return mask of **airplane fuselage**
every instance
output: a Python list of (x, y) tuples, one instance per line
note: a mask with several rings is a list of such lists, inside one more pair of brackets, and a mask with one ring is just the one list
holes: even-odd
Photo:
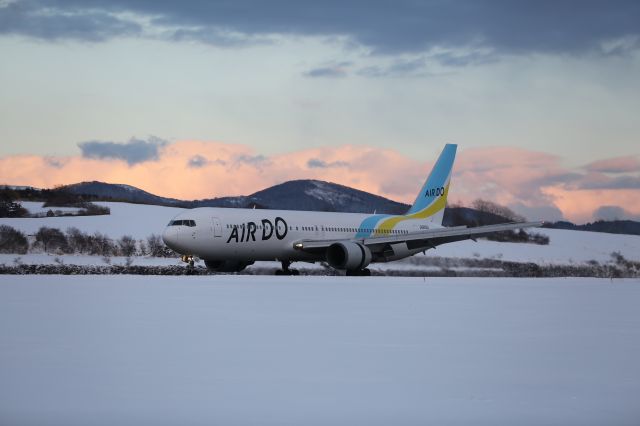
[[(403, 216), (302, 211), (250, 209), (213, 208), (196, 208), (182, 213), (174, 218), (164, 232), (163, 238), (173, 249), (182, 254), (194, 255), (206, 260), (236, 260), (265, 261), (270, 260), (313, 261), (324, 260), (324, 255), (301, 251), (294, 248), (296, 242), (307, 240), (355, 240), (376, 236), (401, 235), (442, 227), (427, 221), (407, 219)], [(379, 226), (389, 219), (399, 218), (393, 227)]]

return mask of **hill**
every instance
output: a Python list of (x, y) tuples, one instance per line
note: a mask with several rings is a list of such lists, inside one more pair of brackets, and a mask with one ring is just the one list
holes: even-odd
[(80, 183), (66, 186), (60, 189), (76, 195), (87, 196), (97, 200), (106, 201), (116, 201), (187, 208), (204, 207), (253, 208), (339, 212), (358, 212), (369, 213), (375, 211), (379, 213), (399, 214), (405, 212), (410, 206), (379, 196), (338, 184), (316, 180), (293, 180), (267, 188), (249, 195), (187, 201), (158, 196), (129, 185), (115, 184), (94, 181)]
[(401, 214), (407, 211), (408, 205), (390, 200), (370, 193), (334, 183), (316, 180), (293, 180), (264, 189), (248, 196), (218, 198), (207, 200), (197, 200), (192, 203), (193, 207), (209, 206), (214, 207), (222, 207), (259, 208), (293, 210), (337, 212), (371, 213), (375, 211), (379, 213)]
[(579, 225), (566, 221), (560, 221), (552, 223), (545, 223), (544, 227), (546, 228), (583, 231), (600, 232), (617, 234), (640, 235), (640, 222), (628, 220), (622, 220), (606, 221), (600, 220), (595, 222)]
[(98, 200), (103, 200), (119, 201), (135, 203), (159, 205), (172, 206), (183, 202), (183, 201), (171, 198), (163, 197), (158, 196), (130, 185), (122, 184), (113, 184), (95, 181), (73, 184), (62, 187), (58, 189), (75, 195), (87, 196), (91, 196)]

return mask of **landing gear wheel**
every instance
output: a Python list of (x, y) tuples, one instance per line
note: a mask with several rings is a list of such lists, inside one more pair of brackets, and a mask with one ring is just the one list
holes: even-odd
[(282, 270), (276, 270), (275, 273), (277, 275), (296, 275), (296, 276), (300, 274), (298, 270), (292, 269), (289, 268), (291, 263), (290, 261), (283, 261), (281, 262), (282, 266)]
[(371, 275), (371, 271), (367, 268), (360, 270), (347, 270), (346, 272), (346, 276), (369, 276)]

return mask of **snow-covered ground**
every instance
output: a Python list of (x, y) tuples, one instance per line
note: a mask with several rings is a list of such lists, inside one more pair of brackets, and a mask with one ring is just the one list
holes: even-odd
[(434, 255), (445, 257), (474, 258), (491, 258), (511, 261), (545, 263), (554, 264), (583, 263), (593, 260), (603, 263), (611, 260), (611, 254), (618, 251), (627, 258), (636, 261), (640, 260), (640, 236), (565, 230), (539, 228), (531, 231), (549, 236), (550, 244), (544, 245), (509, 243), (503, 243), (485, 240), (480, 240), (476, 243), (470, 240), (443, 245), (427, 253)]
[(0, 425), (426, 425), (640, 425), (640, 280), (552, 279), (409, 279), (405, 278), (209, 276), (205, 277), (61, 276), (0, 276)]
[[(443, 245), (434, 250), (427, 251), (427, 256), (462, 258), (489, 258), (512, 261), (554, 264), (582, 264), (593, 260), (603, 263), (611, 261), (611, 252), (619, 252), (628, 259), (640, 261), (640, 236), (546, 229), (537, 229), (534, 231), (550, 236), (550, 244), (545, 246), (529, 244), (503, 243), (481, 240), (475, 242), (470, 240)], [(0, 224), (7, 224), (28, 234), (33, 234), (42, 226), (54, 227), (65, 231), (68, 227), (76, 227), (85, 232), (90, 233), (101, 232), (116, 240), (126, 234), (142, 240), (152, 234), (160, 235), (169, 221), (183, 209), (176, 208), (123, 203), (101, 202), (96, 204), (107, 206), (111, 209), (111, 215), (96, 216), (38, 218), (17, 219), (13, 218), (0, 218)], [(24, 203), (32, 212), (41, 208), (41, 203)], [(80, 261), (73, 257), (62, 257), (66, 264), (75, 264)], [(10, 258), (0, 257), (0, 263), (9, 264), (15, 256)], [(30, 263), (31, 254), (23, 258), (24, 263)], [(145, 259), (137, 259), (134, 264), (145, 264)], [(406, 261), (402, 268), (413, 268)], [(99, 263), (99, 259), (92, 263)]]
[(82, 209), (74, 207), (44, 207), (44, 202), (22, 201), (21, 202), (22, 207), (28, 210), (32, 214), (46, 214), (50, 210), (54, 211), (58, 211), (72, 213), (76, 213)]
[[(40, 227), (45, 226), (59, 229), (63, 231), (70, 227), (75, 227), (86, 233), (100, 232), (116, 239), (128, 234), (136, 239), (143, 239), (152, 234), (161, 235), (169, 221), (184, 209), (168, 207), (126, 203), (96, 202), (95, 204), (106, 206), (111, 209), (111, 215), (65, 217), (21, 218), (0, 218), (0, 224), (7, 224), (28, 234), (35, 234)], [(30, 212), (36, 212), (42, 210), (41, 203), (34, 203), (30, 206), (24, 203)]]

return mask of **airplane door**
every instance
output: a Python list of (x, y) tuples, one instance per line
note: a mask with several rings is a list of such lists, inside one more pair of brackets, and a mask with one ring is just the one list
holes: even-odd
[(214, 218), (216, 217), (212, 218), (213, 231), (214, 237), (221, 237), (222, 235), (222, 228), (221, 223), (219, 218)]

